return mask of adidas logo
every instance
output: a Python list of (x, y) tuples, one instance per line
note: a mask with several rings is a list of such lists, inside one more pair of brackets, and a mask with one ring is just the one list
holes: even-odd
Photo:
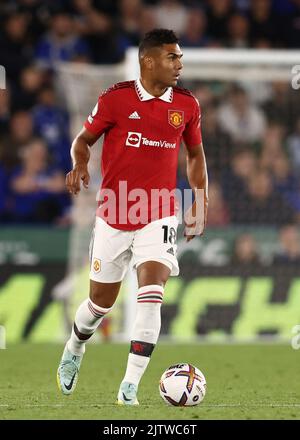
[(172, 254), (174, 257), (174, 250), (172, 247), (168, 249), (167, 252), (168, 253)]
[(138, 111), (133, 112), (129, 117), (129, 119), (141, 119), (138, 113), (137, 112)]

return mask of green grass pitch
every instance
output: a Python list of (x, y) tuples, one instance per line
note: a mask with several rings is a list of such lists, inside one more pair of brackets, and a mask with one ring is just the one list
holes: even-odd
[[(254, 345), (222, 345), (188, 344), (174, 345), (161, 342), (156, 348), (148, 368), (140, 384), (138, 396), (140, 403), (140, 407), (122, 407), (114, 404), (120, 381), (124, 374), (128, 351), (128, 344), (89, 344), (82, 365), (76, 390), (72, 396), (63, 396), (58, 391), (56, 383), (56, 369), (63, 349), (63, 345), (41, 345), (25, 344), (8, 346), (6, 350), (0, 350), (0, 419), (94, 419), (103, 420), (128, 419), (139, 420), (252, 419), (300, 419), (300, 391), (299, 378), (300, 352), (287, 345), (258, 344)], [(162, 373), (170, 364), (188, 362), (201, 369), (207, 379), (207, 395), (199, 406), (187, 408), (167, 406), (160, 398), (158, 390), (158, 382)]]

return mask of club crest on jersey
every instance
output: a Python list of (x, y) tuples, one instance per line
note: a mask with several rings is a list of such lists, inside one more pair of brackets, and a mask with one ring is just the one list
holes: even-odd
[(138, 148), (139, 147), (141, 142), (142, 134), (137, 132), (128, 132), (128, 135), (126, 141), (126, 146), (130, 146)]
[(96, 258), (94, 258), (93, 263), (93, 269), (94, 273), (99, 273), (101, 270), (101, 260), (100, 260)]
[(174, 128), (178, 128), (182, 126), (184, 122), (184, 113), (183, 111), (173, 110), (168, 110), (168, 120), (169, 124), (173, 126)]

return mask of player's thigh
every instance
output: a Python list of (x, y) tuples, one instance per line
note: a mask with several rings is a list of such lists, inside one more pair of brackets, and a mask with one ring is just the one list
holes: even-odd
[(121, 282), (126, 274), (132, 254), (130, 248), (134, 234), (129, 234), (125, 232), (111, 227), (105, 221), (98, 217), (96, 217), (95, 226), (92, 235), (90, 246), (90, 280), (94, 281), (97, 283), (112, 284)]
[(121, 286), (121, 282), (111, 283), (105, 283), (97, 282), (93, 280), (90, 280), (90, 294), (89, 294), (91, 301), (101, 307), (108, 308), (112, 307), (116, 300)]
[[(170, 271), (170, 275), (174, 276), (178, 275), (179, 271), (177, 256), (177, 233), (178, 221), (176, 216), (171, 216), (150, 223), (135, 233), (132, 249), (133, 257), (133, 264), (137, 269), (146, 262), (154, 262), (159, 263), (167, 267)], [(153, 272), (154, 268), (158, 268), (158, 271), (161, 272), (158, 265), (146, 265), (147, 271)]]

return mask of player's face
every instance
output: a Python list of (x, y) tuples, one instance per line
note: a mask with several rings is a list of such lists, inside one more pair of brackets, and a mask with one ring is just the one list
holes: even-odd
[(158, 49), (156, 54), (154, 58), (155, 66), (154, 72), (156, 80), (162, 84), (167, 87), (176, 86), (183, 66), (181, 59), (183, 55), (178, 44), (165, 44)]

